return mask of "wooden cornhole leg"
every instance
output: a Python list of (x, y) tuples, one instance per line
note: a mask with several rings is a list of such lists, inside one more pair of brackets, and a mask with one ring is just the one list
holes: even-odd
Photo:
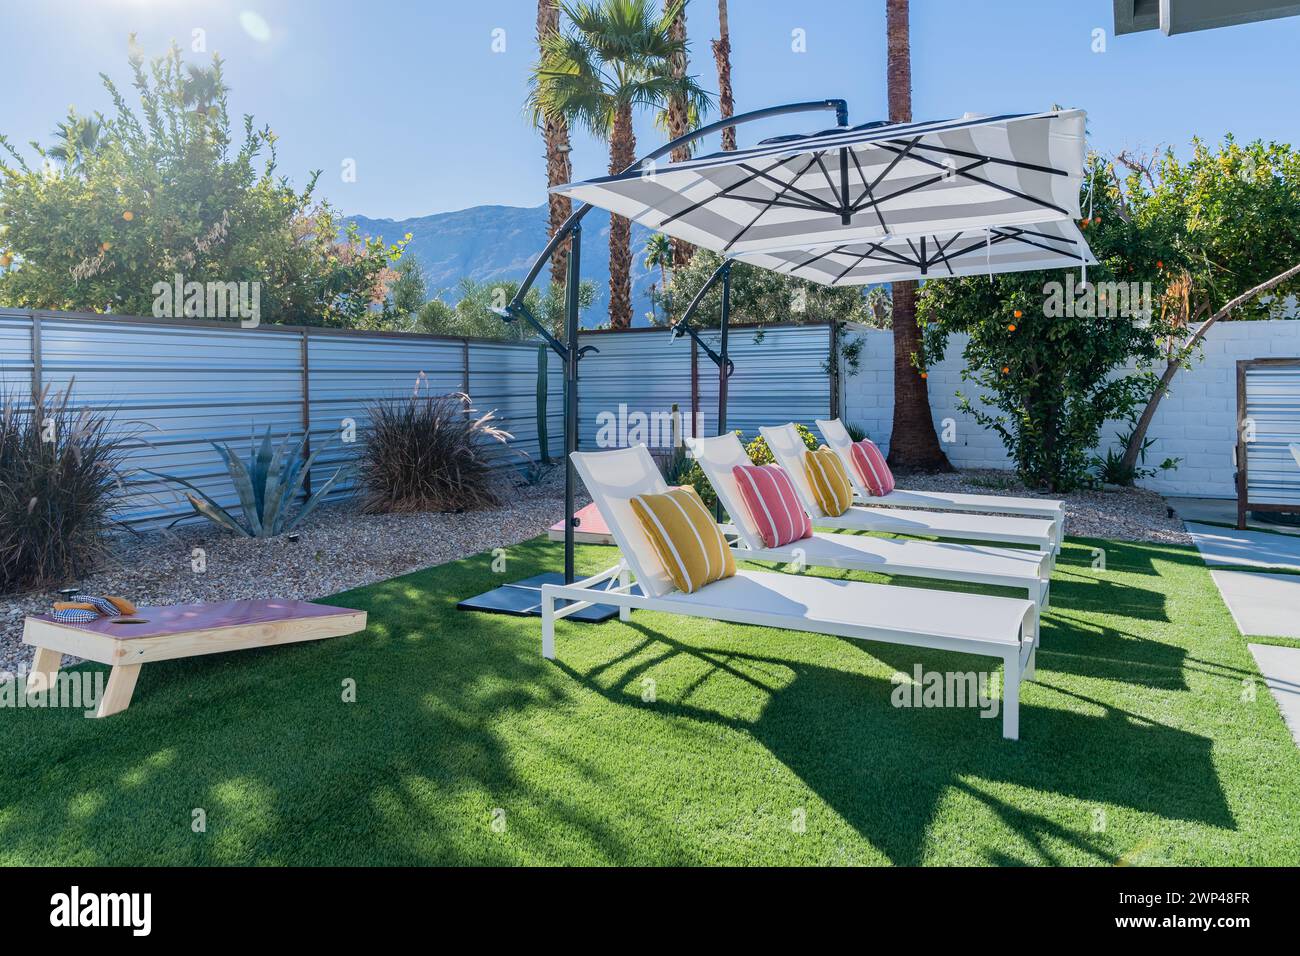
[(60, 669), (63, 655), (59, 651), (44, 647), (38, 647), (27, 677), (26, 688), (26, 694), (36, 694), (54, 687), (57, 676)]
[(95, 715), (98, 719), (124, 711), (130, 704), (137, 678), (142, 665), (116, 665), (112, 666), (107, 684)]

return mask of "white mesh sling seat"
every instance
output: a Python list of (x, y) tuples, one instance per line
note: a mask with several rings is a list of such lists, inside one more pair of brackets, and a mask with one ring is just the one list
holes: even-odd
[[(572, 454), (573, 462), (612, 533), (623, 557), (619, 565), (572, 585), (542, 585), (542, 653), (548, 659), (555, 657), (556, 621), (592, 603), (617, 605), (625, 621), (634, 608), (727, 622), (991, 656), (1003, 660), (1003, 737), (1017, 740), (1019, 733), (1019, 692), (1021, 680), (1033, 676), (1038, 635), (1038, 615), (1034, 603), (1023, 599), (965, 594), (771, 572), (738, 570), (735, 576), (707, 584), (690, 595), (675, 589), (633, 513), (629, 499), (637, 494), (666, 492), (668, 488), (644, 445), (611, 451)], [(616, 588), (591, 590), (614, 577), (620, 580)], [(633, 575), (644, 593), (631, 591)]]
[(1011, 496), (931, 491), (916, 491), (897, 489), (885, 496), (873, 496), (863, 483), (852, 459), (852, 439), (840, 419), (815, 421), (826, 443), (838, 456), (846, 468), (859, 501), (864, 505), (912, 508), (927, 510), (989, 512), (1051, 520), (1055, 523), (1056, 547), (1058, 552), (1064, 536), (1065, 512), (1061, 500)]
[(1054, 555), (1057, 541), (1054, 522), (1047, 519), (928, 511), (898, 508), (852, 506), (841, 516), (827, 516), (818, 506), (805, 471), (804, 456), (807, 448), (793, 424), (775, 427), (761, 426), (760, 430), (777, 463), (787, 471), (801, 502), (816, 525), (845, 530), (866, 531), (1006, 544), (1025, 544)]
[(808, 566), (849, 569), (893, 575), (1018, 588), (1042, 610), (1048, 603), (1051, 557), (1043, 552), (948, 542), (936, 542), (814, 531), (813, 536), (778, 547), (766, 547), (732, 471), (735, 466), (752, 464), (738, 437), (731, 432), (709, 438), (687, 438), (687, 443), (730, 517), (737, 540), (733, 549), (737, 560), (800, 562)]

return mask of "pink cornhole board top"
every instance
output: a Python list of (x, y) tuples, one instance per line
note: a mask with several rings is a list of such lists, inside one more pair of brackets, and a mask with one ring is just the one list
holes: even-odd
[(113, 623), (113, 618), (101, 617), (91, 622), (71, 623), (56, 621), (48, 615), (33, 615), (36, 619), (59, 626), (97, 633), (119, 640), (173, 635), (216, 628), (233, 627), (358, 613), (350, 609), (289, 599), (227, 601), (214, 603), (149, 607), (138, 607), (136, 613), (122, 616), (145, 619), (146, 623), (140, 624)]
[[(614, 539), (596, 505), (591, 503), (577, 511), (576, 516), (580, 522), (574, 533), (575, 541), (580, 543), (614, 545)], [(565, 522), (561, 520), (552, 525), (548, 533), (549, 540), (564, 541)]]

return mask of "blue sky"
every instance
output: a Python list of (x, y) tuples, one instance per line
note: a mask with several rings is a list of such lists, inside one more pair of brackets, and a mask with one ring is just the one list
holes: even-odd
[[(400, 218), (488, 203), (535, 205), (544, 200), (543, 147), (522, 112), (527, 72), (535, 57), (535, 0), (422, 0), (240, 0), (0, 0), (0, 60), (6, 80), (0, 98), (0, 130), (17, 144), (48, 137), (70, 103), (83, 112), (108, 107), (97, 73), (105, 71), (126, 88), (126, 34), (136, 31), (147, 54), (160, 53), (172, 37), (189, 50), (195, 29), (226, 61), (233, 113), (251, 112), (280, 137), (280, 169), (299, 185), (313, 168), (323, 170), (319, 191), (346, 213)], [(912, 0), (914, 115), (920, 120), (973, 112), (1037, 111), (1057, 104), (1087, 109), (1092, 146), (1107, 153), (1173, 143), (1184, 148), (1193, 134), (1297, 141), (1300, 17), (1170, 38), (1156, 33), (1111, 37), (1111, 0)], [(884, 117), (884, 0), (730, 0), (734, 83), (739, 111), (787, 101), (838, 96), (848, 99), (854, 123)], [(692, 0), (689, 10), (693, 66), (710, 90), (717, 83), (708, 42), (717, 32), (714, 0)], [(580, 177), (603, 174), (607, 161), (602, 146), (581, 135), (575, 144), (575, 170)], [(781, 129), (803, 131), (822, 125), (817, 118), (793, 118)], [(345, 159), (356, 160), (357, 182), (343, 182), (340, 172)], [(659, 132), (646, 121), (640, 127), (640, 143), (659, 142)], [(1093, 53), (1092, 30), (1106, 29), (1106, 53)], [(778, 130), (775, 123), (742, 134), (741, 144)], [(792, 52), (792, 30), (805, 31), (807, 52)], [(496, 29), (504, 30), (505, 52), (492, 52)]]

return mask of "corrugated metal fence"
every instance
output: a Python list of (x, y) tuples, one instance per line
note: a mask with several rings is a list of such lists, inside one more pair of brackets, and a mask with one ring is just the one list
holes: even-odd
[[(515, 450), (539, 457), (536, 421), (537, 345), (395, 333), (363, 333), (276, 325), (246, 329), (227, 323), (0, 309), (0, 391), (26, 400), (37, 387), (59, 391), (75, 381), (73, 400), (79, 405), (112, 410), (121, 423), (139, 423), (141, 439), (129, 462), (133, 469), (119, 513), (128, 523), (149, 525), (190, 513), (189, 507), (168, 484), (141, 472), (146, 469), (189, 479), (225, 506), (238, 503), (211, 441), (235, 442), (238, 449), (269, 426), (277, 439), (309, 429), (313, 448), (326, 447), (310, 477), (317, 484), (353, 458), (364, 437), (368, 400), (408, 395), (422, 371), (433, 394), (468, 391), (478, 411), (497, 410), (514, 441), (492, 452), (501, 468), (521, 461)], [(717, 370), (688, 338), (670, 343), (667, 329), (582, 333), (581, 344), (600, 348), (581, 363), (579, 399), (580, 443), (595, 449), (601, 421), (623, 419), (622, 444), (627, 440), (626, 417), (638, 411), (663, 421), (676, 401), (689, 435), (692, 409), (697, 410), (700, 434), (716, 433)], [(728, 348), (737, 368), (730, 382), (728, 426), (754, 436), (759, 425), (793, 420), (809, 423), (830, 409), (827, 325), (732, 329)], [(563, 380), (560, 360), (548, 356), (547, 420), (550, 451), (557, 458), (563, 449)], [(341, 440), (348, 419), (356, 422), (356, 443)], [(704, 333), (716, 349), (718, 332)], [(649, 435), (652, 446), (664, 435)]]
[[(237, 504), (225, 470), (209, 441), (233, 441), (238, 449), (269, 426), (276, 438), (310, 429), (312, 447), (325, 447), (311, 477), (318, 484), (354, 456), (366, 428), (365, 404), (371, 399), (408, 395), (422, 371), (433, 395), (468, 390), (479, 411), (497, 410), (514, 439), (512, 448), (539, 457), (536, 417), (537, 346), (470, 339), (383, 333), (341, 333), (326, 329), (273, 326), (244, 329), (229, 324), (0, 310), (0, 390), (26, 399), (34, 386), (59, 391), (75, 380), (73, 399), (79, 405), (113, 409), (120, 423), (139, 423), (140, 441), (129, 462), (134, 470), (120, 511), (124, 521), (146, 524), (188, 513), (190, 508), (165, 483), (137, 470), (148, 469), (191, 480), (223, 505)], [(562, 452), (562, 378), (559, 360), (548, 361), (548, 437), (553, 454)], [(502, 468), (522, 459), (506, 448), (492, 452)], [(356, 422), (357, 443), (343, 442), (344, 421)]]
[[(585, 448), (599, 447), (610, 434), (600, 435), (602, 423), (621, 422), (639, 412), (651, 421), (662, 421), (676, 402), (683, 417), (686, 433), (691, 435), (690, 418), (695, 411), (699, 435), (714, 435), (717, 428), (718, 373), (715, 364), (688, 338), (672, 340), (666, 328), (583, 332), (579, 343), (601, 349), (580, 363), (579, 399), (580, 441)], [(827, 324), (791, 326), (737, 327), (729, 332), (728, 351), (736, 366), (728, 387), (728, 429), (743, 431), (748, 439), (757, 436), (760, 425), (794, 421), (812, 425), (814, 419), (826, 416), (831, 406), (831, 387), (827, 364), (830, 351), (830, 329)], [(716, 352), (720, 346), (717, 329), (700, 333)]]

